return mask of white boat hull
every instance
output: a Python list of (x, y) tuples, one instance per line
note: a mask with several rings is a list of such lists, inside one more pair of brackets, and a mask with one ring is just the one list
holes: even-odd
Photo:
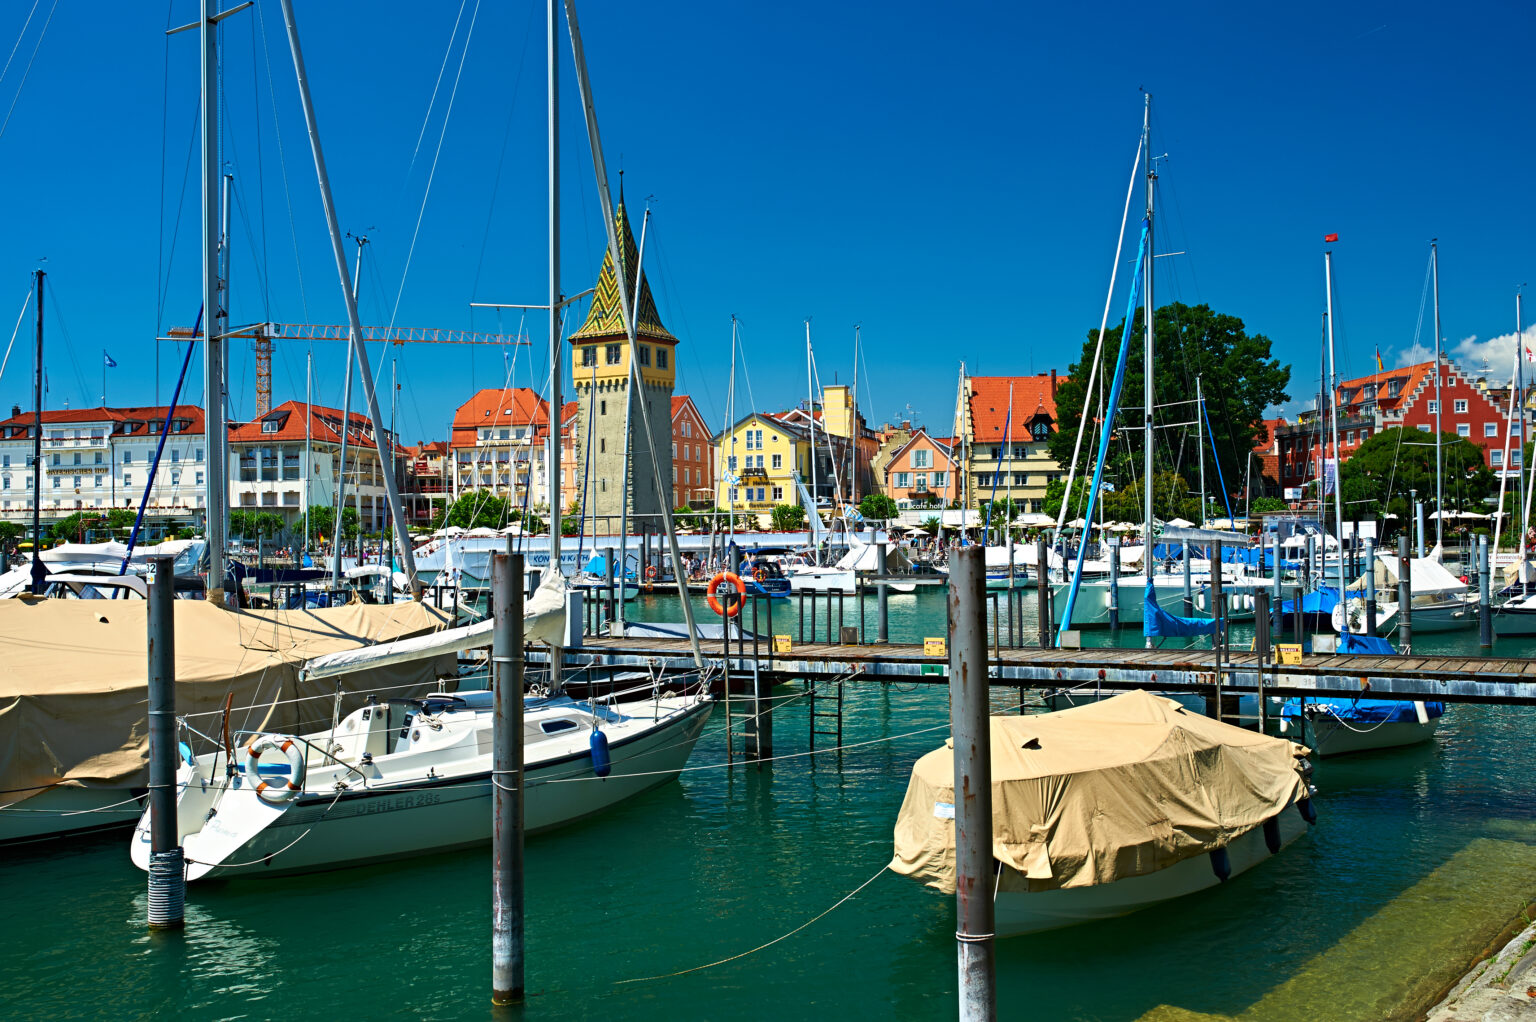
[(853, 595), (856, 591), (855, 575), (852, 569), (818, 568), (810, 568), (800, 567), (787, 572), (792, 592), (833, 592)]
[[(995, 898), (995, 932), (1000, 937), (1021, 935), (1121, 916), (1223, 883), (1214, 872), (1209, 854), (1199, 855), (1150, 874), (1124, 878), (1109, 884), (1034, 892), (1002, 890)], [(1231, 841), (1227, 849), (1233, 877), (1272, 857), (1260, 826)], [(1280, 844), (1282, 850), (1307, 830), (1307, 824), (1296, 806), (1289, 806), (1279, 814)]]
[[(1494, 634), (1505, 637), (1526, 636), (1536, 636), (1536, 607), (1516, 607), (1505, 606), (1494, 609), (1492, 622)], [(1417, 616), (1413, 624), (1417, 631)]]
[(19, 802), (10, 802), (0, 807), (0, 845), (64, 836), (129, 825), (141, 815), (142, 807), (133, 790), (125, 788), (87, 788), (59, 785)]
[(1389, 722), (1377, 724), (1348, 725), (1329, 715), (1323, 714), (1311, 718), (1307, 724), (1305, 743), (1322, 758), (1366, 751), (1403, 747), (1432, 741), (1440, 718), (1433, 718), (1423, 723), (1416, 721)]
[[(490, 840), (492, 821), (489, 730), (485, 730), (482, 768), (389, 786), (359, 787), (339, 795), (317, 791), (277, 806), (262, 801), (249, 786), (224, 792), (218, 813), (183, 838), (189, 880), (221, 876), (262, 877), (321, 871), (481, 845)], [(600, 813), (626, 799), (673, 780), (685, 764), (707, 720), (712, 703), (702, 699), (664, 725), (611, 745), (611, 774), (596, 778), (590, 752), (573, 752), (551, 762), (530, 766), (525, 774), (525, 829), (530, 834), (557, 828)], [(149, 850), (148, 812), (131, 841), (133, 861), (147, 869)], [(231, 839), (232, 834), (254, 819), (259, 829), (253, 836)], [(183, 783), (181, 802), (196, 801), (199, 791)]]

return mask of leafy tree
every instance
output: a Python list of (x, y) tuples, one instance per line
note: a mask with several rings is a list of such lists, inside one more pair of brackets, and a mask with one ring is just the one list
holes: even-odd
[(131, 530), (137, 518), (136, 510), (125, 508), (114, 508), (108, 510), (106, 514), (107, 525), (115, 532), (121, 530)]
[(994, 528), (1002, 527), (1006, 528), (1016, 517), (1024, 511), (1024, 505), (1008, 497), (1003, 497), (996, 500), (983, 500), (979, 508), (983, 522), (988, 523)]
[(507, 499), (488, 491), (476, 490), (465, 493), (447, 507), (444, 519), (446, 525), (467, 529), (480, 528), (498, 529), (504, 527), (511, 519), (512, 508)]
[(576, 536), (580, 532), (581, 526), (581, 519), (578, 513), (577, 515), (565, 517), (561, 521), (561, 531), (563, 536)]
[[(1396, 514), (1403, 520), (1412, 520), (1410, 490), (1417, 490), (1421, 499), (1432, 498), (1436, 487), (1434, 436), (1414, 429), (1393, 428), (1381, 431), (1362, 444), (1341, 467), (1341, 496), (1346, 506), (1346, 518), (1380, 517), (1385, 511)], [(1497, 484), (1494, 475), (1485, 463), (1482, 449), (1467, 439), (1443, 432), (1441, 438), (1445, 504), (1449, 508), (1478, 510)]]
[(770, 515), (773, 529), (777, 531), (788, 532), (799, 531), (805, 528), (807, 519), (806, 508), (797, 504), (779, 504), (773, 508)]
[[(1072, 497), (1068, 508), (1067, 519), (1072, 520), (1082, 516), (1086, 509), (1091, 481), (1080, 475), (1073, 480)], [(1054, 518), (1058, 518), (1066, 495), (1066, 480), (1058, 478), (1048, 482), (1043, 507), (1043, 513)]]
[(351, 540), (358, 538), (360, 524), (358, 513), (355, 507), (349, 506), (343, 509), (341, 530), (344, 539)]
[(936, 533), (942, 526), (941, 518), (937, 516), (933, 516), (926, 519), (923, 524), (923, 528), (931, 533)]
[(310, 540), (317, 541), (334, 538), (334, 510), (330, 505), (310, 505), (308, 513)]
[(859, 502), (858, 509), (866, 520), (888, 520), (898, 518), (899, 510), (894, 499), (887, 495), (873, 493), (867, 495)]
[(1289, 509), (1284, 499), (1273, 497), (1262, 497), (1252, 501), (1249, 509), (1251, 514), (1257, 514), (1267, 512), (1282, 512)]
[[(1153, 479), (1153, 514), (1164, 520), (1177, 516), (1187, 510), (1188, 488), (1182, 476), (1170, 470), (1155, 472)], [(1136, 523), (1143, 522), (1143, 490), (1139, 474), (1129, 484), (1100, 495), (1106, 519)], [(1194, 499), (1194, 510), (1198, 515), (1198, 499)]]
[[(1178, 422), (1192, 420), (1196, 375), (1201, 376), (1211, 430), (1205, 443), (1214, 445), (1221, 475), (1232, 487), (1239, 484), (1247, 457), (1262, 429), (1262, 415), (1268, 407), (1286, 401), (1290, 369), (1271, 357), (1271, 340), (1262, 334), (1248, 334), (1242, 319), (1213, 312), (1207, 305), (1192, 306), (1175, 303), (1155, 309), (1156, 355), (1154, 402), (1163, 408), (1156, 417), (1162, 421)], [(1112, 426), (1116, 433), (1104, 472), (1124, 492), (1140, 484), (1143, 436), (1137, 413), (1132, 424), (1124, 416)], [(1090, 330), (1079, 359), (1059, 383), (1056, 397), (1058, 422), (1074, 425), (1082, 417), (1098, 331)], [(1138, 314), (1132, 327), (1121, 406), (1141, 406), (1144, 385), (1142, 316)], [(1059, 429), (1049, 440), (1049, 452), (1060, 464), (1070, 463), (1077, 429)], [(1156, 467), (1171, 469), (1181, 462), (1179, 441), (1163, 434), (1154, 448)], [(1102, 375), (1112, 379), (1124, 323), (1106, 332)], [(1181, 459), (1186, 468), (1194, 458), (1191, 446)], [(1194, 444), (1194, 430), (1189, 430), (1188, 443)], [(1158, 501), (1158, 513), (1168, 506)], [(1199, 473), (1197, 460), (1190, 474)]]

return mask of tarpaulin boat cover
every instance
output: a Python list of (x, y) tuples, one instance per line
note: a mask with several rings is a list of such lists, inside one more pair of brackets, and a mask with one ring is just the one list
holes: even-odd
[[(0, 804), (12, 803), (54, 784), (114, 788), (144, 787), (148, 773), (146, 600), (21, 600), (0, 601), (0, 779)], [(406, 696), (432, 690), (437, 677), (455, 673), (453, 656), (421, 660), (308, 684), (299, 682), (300, 666), (317, 655), (434, 631), (446, 624), (447, 614), (416, 602), (385, 605), (356, 604), (324, 610), (235, 611), (197, 600), (176, 600), (174, 604), (175, 629), (176, 711), (206, 735), (218, 735), (226, 697), (233, 695), (230, 730), (290, 730), (331, 720), (338, 692), (343, 696), (343, 714), (362, 703), (360, 692), (389, 687), (391, 696)]]
[(1196, 618), (1176, 616), (1162, 610), (1156, 600), (1154, 586), (1149, 576), (1144, 592), (1143, 613), (1144, 637), (1186, 637), (1213, 634), (1216, 628), (1215, 618)]
[[(1299, 767), (1306, 749), (1186, 711), (1172, 699), (1136, 691), (1048, 715), (991, 717), (993, 826), (993, 855), (1004, 867), (1001, 889), (1040, 890), (1089, 886), (1146, 874), (1225, 845), (1308, 795)], [(895, 855), (889, 868), (949, 894), (955, 890), (955, 836), (952, 744), (948, 743), (916, 761), (895, 828)]]
[[(1351, 699), (1308, 699), (1307, 705), (1324, 711), (1349, 724), (1371, 725), (1382, 723), (1419, 722), (1419, 712), (1413, 700)], [(1370, 655), (1395, 655), (1396, 651), (1386, 638), (1345, 633), (1339, 636), (1337, 652)], [(1282, 717), (1291, 720), (1299, 720), (1302, 715), (1302, 701), (1293, 699), (1285, 702), (1282, 707)], [(1435, 719), (1445, 715), (1444, 702), (1425, 702), (1425, 718)]]

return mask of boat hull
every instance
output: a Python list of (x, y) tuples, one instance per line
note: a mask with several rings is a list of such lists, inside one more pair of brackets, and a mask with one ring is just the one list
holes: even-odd
[[(1147, 875), (1126, 877), (1108, 884), (1034, 892), (1001, 890), (995, 898), (995, 933), (1001, 937), (1021, 935), (1122, 916), (1223, 883), (1214, 872), (1209, 854), (1202, 854)], [(1227, 850), (1233, 877), (1272, 857), (1260, 826), (1231, 841)], [(1279, 814), (1280, 846), (1282, 850), (1307, 831), (1307, 824), (1295, 806), (1289, 806)]]
[(1318, 715), (1308, 721), (1306, 742), (1321, 758), (1375, 750), (1403, 747), (1432, 741), (1440, 718), (1430, 718), (1427, 722), (1401, 721), (1351, 726), (1328, 715)]
[(19, 802), (10, 803), (0, 808), (0, 845), (69, 836), (129, 826), (139, 818), (143, 810), (138, 797), (143, 789), (74, 787), (59, 785)]
[[(347, 792), (337, 796), (314, 794), (280, 807), (267, 806), (248, 788), (226, 793), (224, 812), (280, 813), (280, 817), (210, 866), (213, 855), (200, 855), (203, 832), (184, 837), (189, 880), (226, 876), (267, 877), (323, 871), (483, 845), (490, 840), (492, 827), (491, 780), (487, 770), (478, 774)], [(524, 814), (526, 834), (548, 831), (600, 813), (622, 801), (673, 780), (687, 760), (707, 720), (713, 703), (703, 699), (668, 724), (611, 746), (611, 774), (596, 778), (589, 752), (528, 768), (525, 774)], [(134, 838), (133, 858), (142, 866), (148, 861), (147, 813)], [(206, 824), (209, 845), (218, 841), (218, 815)]]

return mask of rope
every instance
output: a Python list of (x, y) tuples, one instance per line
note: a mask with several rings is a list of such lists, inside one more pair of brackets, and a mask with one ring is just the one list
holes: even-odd
[(789, 938), (811, 926), (850, 900), (869, 886), (888, 869), (883, 864), (876, 873), (827, 909), (786, 933), (750, 950), (729, 957), (705, 964), (664, 974), (616, 981), (614, 985), (622, 985), (666, 979), (701, 971), (738, 960), (766, 949)]
[[(58, 4), (58, 0), (54, 0), (26, 66), (14, 97), (8, 110), (4, 121), (0, 123), (0, 137), (2, 137), (10, 121), (30, 74), (33, 64), (53, 18)], [(32, 16), (29, 12), (28, 23)]]

